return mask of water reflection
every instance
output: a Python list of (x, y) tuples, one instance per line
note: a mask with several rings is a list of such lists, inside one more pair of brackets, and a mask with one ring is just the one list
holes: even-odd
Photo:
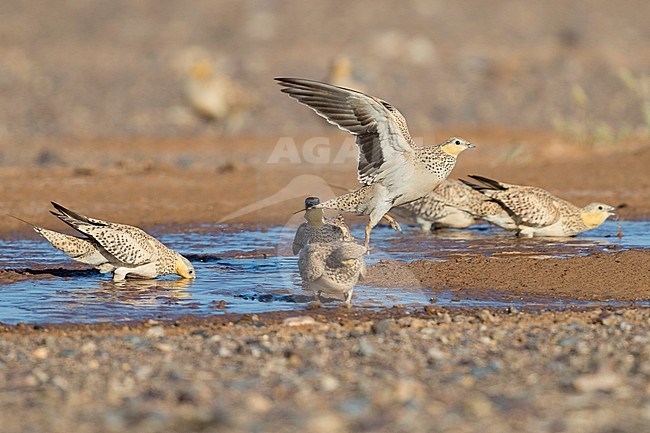
[[(295, 228), (274, 227), (251, 230), (229, 226), (204, 226), (192, 227), (179, 233), (162, 229), (156, 234), (167, 244), (181, 252), (195, 264), (197, 280), (185, 280), (170, 276), (156, 280), (128, 280), (123, 283), (113, 283), (108, 276), (81, 267), (40, 239), (0, 241), (0, 266), (5, 269), (29, 269), (29, 274), (22, 280), (0, 286), (0, 322), (87, 322), (119, 321), (149, 318), (171, 318), (185, 314), (210, 315), (224, 312), (249, 313), (307, 308), (312, 296), (301, 289), (297, 269), (297, 259), (289, 251)], [(608, 222), (596, 230), (571, 239), (519, 239), (506, 232), (486, 226), (478, 226), (469, 230), (445, 230), (422, 236), (416, 228), (407, 228), (402, 236), (388, 228), (379, 228), (372, 232), (374, 248), (368, 260), (370, 264), (386, 259), (409, 261), (420, 259), (443, 260), (453, 256), (472, 254), (496, 256), (562, 257), (586, 254), (590, 252), (650, 247), (650, 222), (624, 222), (622, 224), (623, 238), (616, 238), (617, 228), (615, 222)], [(490, 306), (522, 306), (536, 302), (557, 308), (568, 304), (561, 300), (507, 299), (492, 295), (482, 298), (466, 296), (419, 288), (374, 287), (362, 285), (355, 288), (354, 301), (355, 308), (383, 308), (398, 305), (404, 306), (427, 305), (434, 296), (435, 305), (457, 307)], [(341, 302), (331, 299), (324, 302), (325, 308), (338, 308)], [(363, 227), (355, 227), (353, 233), (358, 238), (363, 238)]]

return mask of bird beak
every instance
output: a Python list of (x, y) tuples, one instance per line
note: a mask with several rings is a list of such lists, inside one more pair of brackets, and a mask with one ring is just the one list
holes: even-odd
[(474, 148), (477, 146), (471, 143), (468, 143), (467, 146), (467, 148)]
[(299, 213), (304, 212), (308, 209), (300, 209), (300, 210), (293, 212), (292, 215), (298, 214)]

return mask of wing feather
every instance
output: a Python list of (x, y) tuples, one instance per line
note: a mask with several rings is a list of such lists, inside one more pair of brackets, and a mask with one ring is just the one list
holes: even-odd
[(405, 119), (400, 112), (389, 103), (358, 91), (316, 81), (296, 78), (275, 78), (283, 87), (282, 91), (314, 111), (330, 123), (356, 136), (359, 147), (358, 176), (360, 182), (368, 185), (383, 177), (394, 175), (396, 166), (407, 167), (413, 153), (415, 145), (408, 130)]
[(120, 262), (135, 266), (149, 263), (157, 257), (157, 251), (148, 239), (152, 238), (142, 230), (136, 227), (104, 221), (87, 217), (55, 203), (51, 203), (61, 213), (51, 212), (64, 222), (95, 241), (110, 255)]

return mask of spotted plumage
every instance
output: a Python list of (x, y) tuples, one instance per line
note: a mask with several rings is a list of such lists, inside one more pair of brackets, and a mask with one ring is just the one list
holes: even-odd
[(437, 188), (422, 198), (394, 208), (391, 212), (418, 224), (423, 232), (427, 232), (432, 228), (465, 228), (475, 223), (478, 219), (499, 218), (509, 218), (506, 212), (497, 204), (478, 191), (458, 180), (447, 178)]
[(367, 250), (362, 246), (352, 242), (332, 242), (330, 243), (314, 243), (306, 245), (300, 252), (298, 264), (300, 275), (303, 281), (303, 287), (312, 291), (317, 301), (321, 292), (336, 295), (342, 296), (346, 306), (350, 305), (353, 289), (357, 282), (365, 277), (366, 269), (363, 257)]
[(141, 278), (152, 278), (169, 274), (176, 274), (186, 278), (195, 278), (194, 268), (186, 258), (166, 246), (137, 227), (104, 221), (84, 216), (53, 202), (56, 211), (51, 211), (52, 214), (87, 237), (80, 238), (33, 226), (35, 230), (51, 243), (56, 248), (62, 251), (72, 258), (82, 263), (89, 264), (103, 272), (113, 272), (113, 281), (121, 281), (128, 275)]
[[(536, 187), (508, 184), (480, 176), (470, 175), (472, 179), (477, 180), (481, 185), (470, 184), (477, 190), (497, 203), (508, 213), (518, 234), (528, 237), (539, 236), (573, 236), (599, 226), (610, 216), (614, 214), (615, 207), (601, 203), (592, 203), (582, 208), (578, 207), (567, 201), (555, 196), (543, 189)], [(512, 228), (507, 225), (503, 228)]]
[(420, 198), (437, 187), (451, 172), (460, 153), (475, 146), (462, 138), (451, 138), (438, 145), (423, 147), (418, 147), (412, 139), (403, 115), (393, 106), (387, 102), (361, 92), (311, 80), (295, 78), (275, 78), (284, 87), (282, 91), (311, 109), (331, 123), (356, 136), (356, 142), (359, 148), (358, 179), (364, 186), (355, 191), (322, 203), (319, 207), (346, 211), (370, 217), (365, 231), (365, 247), (369, 246), (371, 230), (385, 217), (396, 230), (400, 226), (390, 217), (386, 215), (391, 208)]
[(315, 209), (314, 206), (320, 203), (319, 197), (308, 197), (305, 201), (305, 216), (306, 222), (299, 226), (295, 235), (293, 243), (293, 253), (298, 254), (303, 247), (310, 243), (326, 243), (340, 241), (351, 241), (352, 237), (349, 228), (341, 215), (330, 218), (325, 218), (322, 209)]

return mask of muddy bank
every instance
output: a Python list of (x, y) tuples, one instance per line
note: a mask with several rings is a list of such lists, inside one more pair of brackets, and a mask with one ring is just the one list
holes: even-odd
[(650, 294), (650, 250), (632, 250), (620, 252), (604, 253), (600, 252), (582, 257), (541, 259), (524, 257), (487, 257), (480, 255), (452, 258), (444, 262), (420, 260), (407, 264), (395, 261), (383, 261), (370, 268), (369, 284), (417, 286), (438, 290), (453, 290), (486, 291), (504, 294), (533, 295), (550, 298), (602, 301), (614, 300), (625, 301), (649, 301)]
[[(0, 167), (0, 213), (18, 215), (35, 223), (57, 228), (58, 221), (48, 214), (49, 201), (55, 200), (71, 208), (102, 218), (150, 228), (170, 224), (215, 224), (228, 216), (228, 223), (285, 224), (303, 204), (304, 197), (315, 194), (325, 198), (341, 193), (340, 189), (329, 185), (357, 188), (354, 148), (340, 161), (334, 163), (347, 135), (331, 135), (327, 158), (318, 163), (306, 163), (305, 139), (295, 137), (297, 159), (284, 158), (274, 161), (273, 154), (279, 138), (200, 140), (131, 140), (66, 142), (61, 148), (55, 141), (43, 148), (62, 149), (61, 160), (42, 165), (28, 159), (13, 167)], [(579, 205), (594, 201), (627, 206), (619, 211), (621, 218), (646, 219), (650, 217), (650, 180), (646, 174), (650, 162), (650, 144), (644, 141), (633, 141), (597, 148), (572, 143), (555, 134), (484, 129), (463, 133), (478, 147), (462, 155), (452, 177), (460, 177), (474, 173), (510, 182), (540, 186)], [(6, 216), (0, 218), (0, 235), (7, 236), (19, 232), (23, 235), (32, 232), (25, 224)], [(461, 133), (452, 130), (439, 132), (438, 138)], [(429, 134), (424, 142), (436, 143), (436, 137)], [(364, 220), (351, 218), (351, 222)]]

